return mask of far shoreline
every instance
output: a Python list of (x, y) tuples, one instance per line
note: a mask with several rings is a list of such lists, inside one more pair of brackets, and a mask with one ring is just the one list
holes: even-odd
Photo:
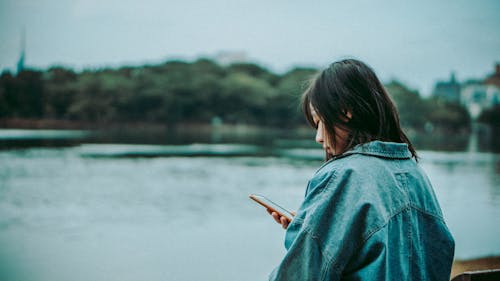
[(485, 257), (470, 259), (458, 259), (454, 261), (451, 273), (451, 278), (452, 278), (464, 272), (471, 271), (485, 270), (492, 269), (500, 269), (500, 256), (489, 256)]
[(312, 129), (306, 125), (293, 127), (282, 127), (264, 126), (252, 124), (238, 123), (206, 123), (182, 122), (171, 124), (156, 122), (137, 121), (121, 122), (93, 122), (69, 120), (57, 119), (39, 119), (17, 118), (0, 118), (0, 129), (35, 130), (71, 130), (101, 132), (126, 132), (130, 134), (142, 135), (152, 133), (165, 133), (175, 135), (183, 134), (202, 135), (208, 136), (212, 135), (237, 136), (241, 138), (267, 135), (268, 136), (274, 136), (278, 135), (283, 136), (291, 136), (308, 139), (313, 139), (314, 133)]
[(81, 121), (61, 119), (47, 119), (25, 118), (0, 118), (0, 128), (7, 129), (40, 129), (63, 130), (95, 130), (112, 128), (133, 127), (144, 127), (160, 129), (168, 127), (164, 124), (151, 122), (97, 122)]
[[(158, 122), (136, 121), (105, 122), (101, 121), (96, 122), (60, 119), (16, 118), (0, 118), (0, 129), (56, 130), (81, 130), (99, 132), (116, 132), (139, 135), (155, 134), (159, 133), (173, 135), (213, 136), (216, 140), (221, 136), (233, 138), (237, 137), (240, 142), (246, 138), (251, 139), (264, 136), (268, 139), (273, 137), (296, 139), (314, 140), (314, 130), (305, 123), (301, 125), (292, 127), (266, 126), (257, 124), (221, 122), (196, 122), (184, 121), (172, 124)], [(463, 132), (453, 134), (446, 131), (437, 131), (430, 134), (409, 128), (405, 130), (417, 150), (454, 151), (460, 152), (469, 150), (470, 142), (470, 135)], [(500, 140), (497, 145), (493, 145), (493, 141), (479, 141), (475, 146), (481, 146), (475, 150), (498, 152), (496, 147), (500, 147)]]
[(125, 128), (138, 128), (156, 130), (162, 129), (171, 130), (184, 129), (191, 130), (236, 129), (244, 129), (249, 131), (266, 130), (276, 130), (305, 131), (312, 132), (311, 128), (305, 125), (292, 127), (266, 126), (253, 124), (237, 123), (220, 123), (212, 124), (209, 122), (180, 122), (170, 125), (166, 123), (157, 122), (137, 121), (109, 122), (95, 122), (60, 119), (47, 119), (25, 118), (0, 118), (0, 129), (39, 129), (62, 130), (70, 129), (73, 130), (109, 130)]

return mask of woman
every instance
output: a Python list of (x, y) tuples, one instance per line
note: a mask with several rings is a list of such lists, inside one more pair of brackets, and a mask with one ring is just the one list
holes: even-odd
[(302, 106), (308, 121), (316, 130), (316, 141), (323, 146), (327, 160), (308, 183), (304, 200), (292, 221), (288, 221), (274, 212), (270, 212), (276, 221), (286, 228), (285, 245), (287, 252), (281, 263), (271, 274), (270, 280), (449, 280), (454, 251), (454, 241), (443, 219), (442, 213), (429, 180), (417, 164), (417, 155), (410, 141), (401, 129), (396, 108), (379, 80), (369, 66), (357, 60), (349, 59), (333, 63), (316, 77), (303, 95)]

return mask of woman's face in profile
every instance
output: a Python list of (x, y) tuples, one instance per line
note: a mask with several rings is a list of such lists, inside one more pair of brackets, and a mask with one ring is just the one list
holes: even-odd
[(321, 120), (317, 113), (312, 106), (310, 106), (311, 112), (315, 126), (316, 130), (315, 141), (320, 144), (321, 144), (324, 150), (329, 154), (335, 154), (332, 144), (328, 141), (328, 137), (326, 133), (324, 124)]
[(310, 105), (310, 110), (316, 129), (315, 141), (320, 144), (321, 144), (323, 148), (327, 153), (331, 155), (335, 155), (341, 153), (342, 148), (344, 148), (347, 135), (348, 135), (346, 131), (335, 127), (334, 129), (335, 135), (335, 145), (329, 140), (327, 132), (324, 123), (319, 116), (314, 108)]

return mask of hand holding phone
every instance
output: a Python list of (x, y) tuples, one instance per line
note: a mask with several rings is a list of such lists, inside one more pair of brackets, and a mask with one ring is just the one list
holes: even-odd
[(288, 221), (289, 222), (291, 222), (295, 214), (294, 213), (289, 211), (277, 204), (272, 201), (266, 197), (262, 195), (254, 194), (249, 195), (249, 197), (253, 200), (267, 209), (270, 213), (275, 212), (281, 217), (285, 217)]

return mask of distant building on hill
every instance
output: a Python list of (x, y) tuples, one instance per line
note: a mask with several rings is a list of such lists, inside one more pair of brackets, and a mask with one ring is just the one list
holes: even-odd
[(245, 63), (249, 61), (249, 59), (245, 51), (221, 51), (215, 55), (215, 61), (221, 65), (225, 66), (228, 65), (236, 63)]
[(483, 110), (488, 109), (496, 105), (500, 104), (500, 64), (496, 64), (495, 71), (496, 72), (481, 81), (468, 81), (462, 85), (460, 103), (465, 106), (473, 120), (478, 118)]
[(497, 87), (498, 88), (500, 88), (500, 63), (497, 63), (495, 66), (495, 72), (484, 80), (484, 84), (489, 85), (493, 85)]
[(500, 88), (493, 85), (489, 85), (482, 83), (473, 83), (466, 85), (462, 88), (461, 97), (461, 104), (465, 106), (469, 113), (472, 119), (477, 119), (483, 110), (488, 109), (500, 103)]
[(455, 75), (456, 74), (452, 73), (449, 81), (441, 81), (437, 82), (434, 88), (433, 92), (433, 96), (446, 101), (449, 102), (456, 103), (460, 102), (460, 96), (461, 88), (460, 84), (456, 81)]
[(460, 84), (456, 79), (454, 73), (451, 74), (449, 81), (440, 81), (436, 83), (433, 92), (433, 96), (445, 101), (453, 103), (460, 103), (467, 109), (470, 115), (473, 120), (477, 119), (484, 109), (488, 109), (496, 105), (500, 104), (500, 63), (495, 64), (495, 72), (484, 79), (480, 80), (469, 80)]

